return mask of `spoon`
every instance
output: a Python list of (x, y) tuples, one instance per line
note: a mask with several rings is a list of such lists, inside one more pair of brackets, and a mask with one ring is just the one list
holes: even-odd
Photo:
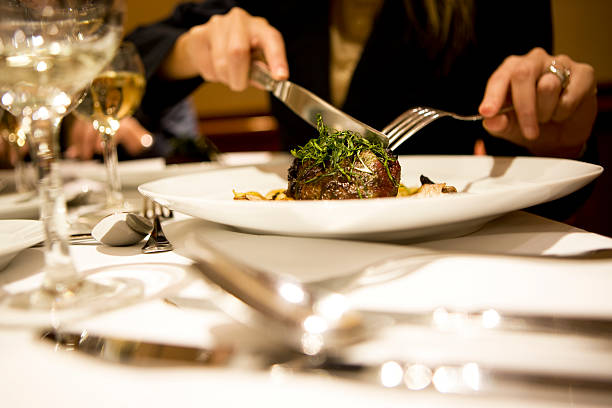
[(196, 261), (194, 265), (216, 289), (212, 300), (214, 304), (231, 317), (248, 326), (261, 330), (279, 340), (296, 351), (310, 356), (321, 355), (335, 349), (361, 341), (371, 335), (374, 328), (378, 328), (389, 320), (379, 316), (374, 319), (351, 309), (343, 295), (318, 289), (307, 288), (300, 283), (287, 277), (273, 275), (237, 262), (222, 254), (203, 239), (193, 234), (186, 239), (185, 248), (189, 257)]
[(111, 246), (126, 246), (135, 244), (141, 241), (145, 236), (151, 232), (153, 226), (150, 220), (137, 214), (131, 213), (115, 213), (104, 218), (95, 225), (91, 232), (91, 236), (100, 243)]

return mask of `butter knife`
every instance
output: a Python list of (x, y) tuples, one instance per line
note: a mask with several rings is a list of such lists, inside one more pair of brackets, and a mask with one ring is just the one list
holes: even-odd
[(255, 61), (251, 64), (250, 75), (250, 80), (256, 85), (270, 92), (310, 125), (317, 128), (317, 115), (320, 114), (324, 123), (329, 127), (338, 130), (347, 130), (352, 131), (373, 142), (382, 144), (385, 148), (389, 146), (389, 141), (386, 135), (346, 114), (306, 89), (288, 80), (279, 81), (272, 78), (265, 64), (260, 61)]

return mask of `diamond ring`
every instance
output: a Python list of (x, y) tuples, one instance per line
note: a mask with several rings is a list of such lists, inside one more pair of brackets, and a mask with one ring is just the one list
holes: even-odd
[(557, 76), (561, 82), (561, 86), (562, 90), (566, 89), (570, 79), (570, 70), (566, 67), (560, 64), (553, 60), (549, 66), (546, 69), (544, 73), (551, 73)]

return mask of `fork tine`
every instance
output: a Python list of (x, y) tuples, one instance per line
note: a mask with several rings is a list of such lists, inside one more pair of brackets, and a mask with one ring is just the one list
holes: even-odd
[(173, 211), (167, 207), (163, 206), (156, 202), (154, 203), (155, 207), (155, 214), (158, 215), (163, 219), (168, 219), (173, 217)]
[(382, 129), (382, 133), (389, 135), (389, 133), (393, 132), (396, 127), (401, 123), (407, 120), (411, 117), (416, 116), (417, 112), (423, 108), (420, 107), (416, 107), (406, 111), (400, 115), (384, 128)]
[(390, 145), (399, 138), (415, 126), (422, 122), (426, 118), (418, 114), (418, 116), (414, 117), (402, 124), (396, 128), (394, 133), (389, 137), (389, 145)]
[(418, 107), (408, 111), (407, 110), (408, 115), (401, 115), (404, 117), (402, 121), (398, 121), (395, 125), (394, 128), (387, 133), (387, 135), (389, 138), (394, 140), (398, 138), (399, 133), (404, 134), (406, 128), (410, 128), (421, 122), (423, 118), (431, 115), (437, 112), (429, 108), (423, 107)]
[(400, 145), (425, 126), (432, 122), (440, 117), (439, 115), (433, 115), (427, 117), (422, 121), (406, 131), (401, 135), (403, 135), (393, 142), (389, 147), (391, 150), (395, 150)]
[(419, 111), (410, 116), (408, 116), (401, 122), (396, 125), (395, 128), (388, 133), (386, 133), (390, 140), (397, 137), (396, 135), (400, 133), (406, 128), (413, 126), (413, 124), (420, 122), (422, 120), (423, 116), (421, 111)]
[[(482, 115), (460, 115), (455, 113), (432, 108), (422, 107), (416, 107), (406, 111), (395, 119), (381, 131), (389, 138), (389, 149), (394, 150), (405, 141), (417, 132), (438, 118), (450, 116), (455, 119), (465, 121), (474, 121), (483, 119)], [(506, 106), (499, 110), (498, 114), (506, 113), (514, 110), (514, 106)]]
[(395, 123), (393, 127), (390, 124), (388, 127), (393, 129), (390, 129), (388, 134), (392, 135), (397, 133), (403, 128), (409, 124), (420, 118), (428, 109), (424, 107), (417, 107), (407, 111), (391, 123)]
[(389, 137), (389, 143), (390, 145), (407, 133), (413, 129), (418, 126), (429, 118), (436, 115), (436, 113), (426, 108), (425, 108), (418, 112), (418, 115), (407, 120), (403, 123), (399, 124), (395, 130), (394, 134)]
[(153, 219), (154, 215), (153, 202), (147, 197), (143, 196), (143, 199), (142, 214), (145, 218), (149, 219)]

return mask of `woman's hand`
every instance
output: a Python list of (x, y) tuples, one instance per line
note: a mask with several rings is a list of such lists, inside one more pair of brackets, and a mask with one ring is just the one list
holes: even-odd
[[(540, 48), (535, 48), (526, 55), (508, 57), (492, 75), (488, 81), (485, 94), (478, 111), (486, 118), (482, 124), (489, 133), (523, 146), (536, 155), (576, 158), (580, 155), (591, 132), (597, 111), (596, 84), (593, 68), (589, 65), (575, 62), (566, 55), (552, 56)], [(563, 88), (559, 76), (547, 71), (553, 60), (557, 66), (569, 69), (570, 77), (567, 86)], [(514, 107), (514, 111), (507, 114), (495, 115), (503, 106), (511, 103)]]
[(248, 84), (248, 77), (253, 51), (261, 52), (274, 78), (280, 80), (289, 78), (283, 36), (262, 17), (254, 17), (243, 9), (235, 7), (226, 14), (213, 16), (207, 23), (194, 27), (179, 37), (174, 48), (161, 67), (160, 74), (170, 79), (183, 79), (199, 75), (207, 81), (224, 83), (235, 91), (244, 90)]
[(85, 160), (90, 160), (95, 153), (100, 153), (102, 150), (101, 138), (99, 134), (94, 128), (90, 121), (79, 118), (75, 116), (68, 129), (68, 145), (64, 154), (65, 158)]
[[(102, 138), (89, 121), (76, 117), (68, 130), (68, 134), (69, 145), (65, 153), (66, 157), (75, 159), (88, 160), (92, 158), (95, 153), (102, 153)], [(154, 142), (153, 136), (133, 117), (126, 117), (120, 121), (120, 126), (114, 137), (117, 144), (121, 144), (130, 156), (137, 156), (150, 147)]]

